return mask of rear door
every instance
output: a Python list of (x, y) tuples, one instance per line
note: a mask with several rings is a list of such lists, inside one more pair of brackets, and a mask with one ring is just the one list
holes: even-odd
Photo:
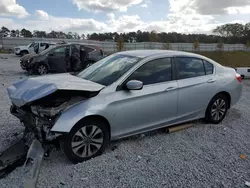
[(80, 58), (80, 45), (78, 44), (72, 44), (71, 47), (71, 53), (70, 64), (70, 68), (72, 71), (76, 71), (81, 69), (82, 65)]
[(180, 121), (185, 120), (193, 119), (204, 115), (208, 104), (212, 98), (216, 93), (217, 88), (216, 87), (218, 81), (214, 72), (214, 65), (208, 62), (201, 59), (190, 57), (175, 57), (175, 62), (177, 74), (177, 81), (179, 89), (178, 100), (178, 116)]
[(100, 51), (95, 48), (96, 47), (90, 46), (84, 46), (85, 51), (88, 53), (88, 60), (94, 61), (95, 62), (101, 59), (100, 56)]
[(52, 50), (48, 55), (48, 63), (50, 67), (50, 68), (52, 71), (61, 72), (66, 72), (66, 55), (65, 55), (67, 50), (69, 49), (69, 46), (60, 46), (62, 47), (58, 47)]

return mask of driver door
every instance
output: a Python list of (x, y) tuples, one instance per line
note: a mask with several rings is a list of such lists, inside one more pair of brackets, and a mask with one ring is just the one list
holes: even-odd
[(114, 135), (124, 136), (141, 132), (147, 130), (156, 129), (161, 127), (175, 119), (177, 115), (177, 110), (178, 88), (177, 81), (173, 79), (172, 68), (172, 61), (169, 57), (167, 58), (156, 59), (146, 63), (133, 72), (124, 83), (125, 84), (131, 80), (138, 80), (143, 82), (143, 88), (140, 90), (130, 90), (122, 89), (116, 92), (113, 97), (119, 99), (112, 105), (116, 112), (116, 116), (115, 121), (111, 123), (117, 126), (114, 129)]
[(48, 63), (50, 67), (51, 70), (57, 72), (61, 73), (66, 72), (66, 60), (65, 56), (66, 48), (69, 48), (69, 46), (62, 46), (64, 47), (59, 47), (55, 49), (51, 52), (49, 53), (48, 58)]

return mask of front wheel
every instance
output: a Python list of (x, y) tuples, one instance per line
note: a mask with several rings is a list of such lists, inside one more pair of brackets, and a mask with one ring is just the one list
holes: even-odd
[(217, 124), (221, 122), (225, 117), (227, 113), (229, 106), (229, 102), (228, 98), (224, 95), (222, 94), (218, 94), (220, 95), (216, 95), (210, 102), (207, 108), (206, 115), (206, 120), (210, 123)]
[(40, 75), (44, 75), (48, 73), (48, 69), (46, 65), (42, 64), (41, 64), (37, 66), (37, 73)]
[(70, 132), (70, 133), (60, 140), (62, 149), (66, 156), (71, 162), (76, 163), (84, 161), (97, 156), (101, 154), (105, 149), (108, 144), (109, 140), (109, 131), (108, 131), (106, 123), (102, 121), (94, 119), (86, 119), (88, 120), (83, 120), (76, 124)]

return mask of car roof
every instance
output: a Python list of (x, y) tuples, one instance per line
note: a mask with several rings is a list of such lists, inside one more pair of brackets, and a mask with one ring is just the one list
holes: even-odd
[(82, 45), (91, 47), (95, 48), (99, 48), (97, 45), (85, 43), (67, 43), (65, 44), (56, 44), (56, 47), (60, 47), (74, 45)]
[(73, 44), (78, 45), (83, 45), (90, 46), (97, 47), (99, 46), (95, 44), (83, 43), (66, 43), (70, 45), (75, 45)]
[(126, 51), (120, 52), (117, 54), (133, 56), (141, 58), (144, 58), (157, 55), (161, 55), (178, 56), (187, 56), (192, 57), (203, 58), (205, 57), (197, 54), (185, 52), (180, 51), (164, 50), (133, 50), (129, 51)]

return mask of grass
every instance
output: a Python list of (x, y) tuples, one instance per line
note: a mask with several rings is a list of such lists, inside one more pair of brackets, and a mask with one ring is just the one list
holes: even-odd
[(241, 51), (225, 52), (218, 51), (214, 52), (196, 52), (199, 54), (207, 57), (221, 64), (222, 65), (231, 67), (235, 68), (236, 67), (250, 67), (250, 52), (245, 51)]
[(7, 54), (11, 52), (10, 50), (4, 49), (0, 49), (0, 55), (2, 53), (3, 54)]

